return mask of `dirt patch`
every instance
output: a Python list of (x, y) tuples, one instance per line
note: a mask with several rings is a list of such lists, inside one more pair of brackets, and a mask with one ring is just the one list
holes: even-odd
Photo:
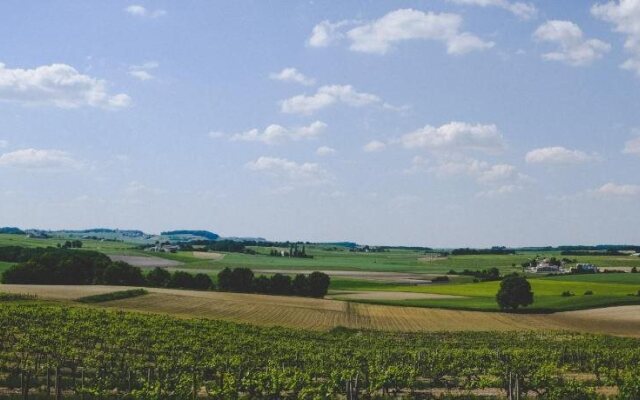
[(0, 286), (0, 292), (18, 294), (29, 294), (38, 296), (39, 299), (54, 300), (73, 300), (82, 297), (105, 294), (120, 291), (128, 289), (124, 287), (93, 285), (32, 285), (10, 284), (4, 284)]
[(225, 254), (213, 252), (206, 252), (194, 251), (192, 254), (194, 257), (200, 259), (217, 261), (222, 260), (225, 256)]
[(426, 293), (400, 292), (388, 291), (336, 291), (328, 296), (329, 299), (346, 300), (403, 300), (426, 299), (444, 299), (463, 298), (462, 296), (458, 296)]
[(164, 258), (149, 256), (138, 256), (116, 255), (109, 255), (109, 258), (113, 261), (120, 261), (125, 262), (131, 265), (143, 268), (166, 267), (176, 267), (182, 265), (182, 263), (177, 261), (165, 259)]

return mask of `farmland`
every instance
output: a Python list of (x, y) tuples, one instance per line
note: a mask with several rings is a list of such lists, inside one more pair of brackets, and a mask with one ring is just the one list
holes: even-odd
[[(295, 297), (149, 288), (147, 295), (102, 303), (97, 306), (125, 310), (174, 315), (185, 318), (199, 318), (218, 319), (267, 326), (281, 326), (326, 331), (340, 326), (356, 329), (370, 329), (388, 331), (512, 331), (557, 329), (631, 336), (640, 336), (640, 306), (610, 308), (604, 313), (585, 311), (561, 312), (549, 315), (509, 314), (489, 312), (465, 311), (429, 308), (403, 307)], [(134, 288), (89, 285), (85, 286), (39, 285), (0, 285), (0, 292), (37, 295), (39, 300), (50, 300), (71, 304), (79, 298), (126, 290)]]
[(637, 399), (640, 355), (637, 340), (555, 332), (449, 333), (387, 333), (339, 329), (321, 333), (280, 328), (261, 328), (216, 321), (173, 319), (168, 317), (33, 304), (6, 304), (0, 311), (0, 385), (25, 397), (39, 393), (104, 397), (165, 398), (272, 398), (295, 399), (338, 398), (416, 398), (443, 394), (452, 399), (467, 399), (475, 395), (503, 396), (517, 398), (536, 393), (550, 399), (593, 398), (597, 395)]

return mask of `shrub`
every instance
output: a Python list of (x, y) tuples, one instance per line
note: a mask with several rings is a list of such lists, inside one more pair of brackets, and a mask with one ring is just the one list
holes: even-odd
[(431, 279), (432, 284), (433, 283), (436, 283), (449, 282), (449, 280), (450, 280), (448, 276), (438, 276)]
[(594, 294), (592, 290), (588, 290), (584, 292), (584, 295), (587, 296), (592, 295)]
[(569, 291), (566, 291), (562, 292), (561, 296), (564, 297), (571, 297), (575, 295), (573, 292)]

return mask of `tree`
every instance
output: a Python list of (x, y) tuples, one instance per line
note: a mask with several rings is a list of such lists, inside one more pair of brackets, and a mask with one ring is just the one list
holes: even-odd
[(251, 269), (245, 268), (234, 268), (231, 273), (231, 284), (230, 291), (237, 292), (245, 293), (249, 293), (253, 291), (253, 285), (254, 275)]
[(166, 287), (171, 279), (171, 274), (167, 270), (162, 268), (157, 267), (147, 274), (146, 278), (149, 285), (153, 287)]
[(253, 282), (255, 292), (258, 293), (263, 294), (267, 294), (271, 293), (271, 280), (267, 277), (263, 275), (261, 275), (254, 279), (254, 284)]
[(525, 277), (515, 276), (508, 276), (501, 281), (500, 288), (496, 296), (496, 301), (502, 310), (509, 309), (515, 310), (520, 306), (525, 307), (533, 303), (533, 293), (531, 290), (531, 286)]
[(290, 295), (292, 292), (291, 281), (291, 277), (276, 273), (271, 277), (270, 281), (270, 285), (271, 293), (281, 295)]
[(219, 290), (224, 291), (231, 291), (231, 278), (232, 272), (230, 268), (227, 267), (218, 273), (217, 278)]
[(330, 282), (329, 276), (323, 273), (319, 272), (312, 272), (307, 278), (309, 289), (308, 296), (320, 298), (324, 297), (327, 294)]
[(194, 284), (194, 277), (190, 274), (186, 272), (182, 271), (175, 271), (172, 275), (167, 287), (174, 288), (193, 288)]
[(309, 286), (307, 277), (303, 274), (297, 274), (291, 283), (292, 287), (292, 294), (299, 296), (307, 296), (309, 292)]
[(199, 290), (207, 290), (215, 288), (213, 282), (209, 276), (209, 275), (203, 273), (199, 273), (194, 276), (193, 281), (193, 288)]
[(145, 280), (139, 267), (132, 266), (124, 262), (119, 261), (113, 263), (108, 267), (105, 270), (103, 274), (103, 282), (108, 285), (135, 286), (144, 284)]

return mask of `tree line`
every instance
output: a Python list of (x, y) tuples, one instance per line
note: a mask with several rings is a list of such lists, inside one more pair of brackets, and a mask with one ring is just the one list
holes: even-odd
[[(0, 247), (0, 261), (18, 262), (4, 271), (0, 279), (1, 283), (10, 284), (89, 285), (98, 284), (124, 286), (139, 286), (204, 290), (216, 290), (216, 285), (210, 276), (204, 273), (193, 274), (183, 271), (170, 272), (162, 268), (156, 268), (145, 274), (140, 268), (121, 261), (112, 261), (104, 254), (94, 251), (76, 251), (65, 248), (24, 248), (16, 246)], [(257, 276), (248, 268), (226, 268), (217, 275), (219, 290), (232, 292), (303, 296), (320, 298), (326, 295), (331, 280), (325, 273), (315, 272), (308, 275), (298, 274), (293, 279), (289, 276), (278, 274), (268, 277), (263, 275)]]
[(327, 294), (330, 283), (330, 277), (324, 273), (318, 272), (313, 272), (309, 275), (297, 274), (293, 279), (289, 276), (277, 273), (269, 277), (262, 275), (256, 277), (251, 269), (245, 268), (225, 268), (217, 275), (218, 286), (219, 290), (233, 292), (284, 295), (289, 295), (322, 298)]

